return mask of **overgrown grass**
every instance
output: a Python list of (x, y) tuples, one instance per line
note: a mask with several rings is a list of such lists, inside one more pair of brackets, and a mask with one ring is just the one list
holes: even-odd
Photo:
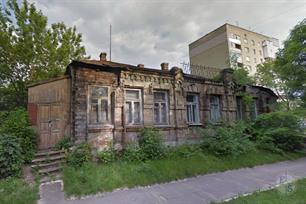
[(295, 183), (291, 184), (290, 189), (295, 189), (291, 192), (292, 191), (286, 191), (286, 189), (289, 189), (287, 184), (283, 185), (278, 188), (271, 190), (268, 191), (255, 193), (249, 196), (239, 198), (228, 202), (224, 202), (224, 204), (258, 204), (256, 203), (265, 204), (305, 204), (306, 202), (306, 179), (302, 179)]
[(9, 178), (4, 180), (0, 180), (0, 203), (3, 204), (35, 204), (38, 198), (38, 187), (36, 186), (30, 186), (23, 181), (22, 179), (16, 178)]
[(296, 159), (306, 155), (301, 153), (293, 153), (282, 155), (268, 152), (261, 150), (255, 150), (235, 158), (231, 157), (226, 157), (220, 158), (207, 153), (197, 152), (187, 157), (181, 158), (171, 158), (160, 160), (151, 160), (141, 163), (129, 163), (120, 161), (107, 165), (89, 163), (82, 167), (78, 168), (68, 167), (64, 168), (64, 187), (67, 195), (80, 195), (93, 194), (99, 192), (111, 191), (118, 188), (149, 185), (155, 183), (161, 183), (202, 174), (246, 167), (286, 160)]

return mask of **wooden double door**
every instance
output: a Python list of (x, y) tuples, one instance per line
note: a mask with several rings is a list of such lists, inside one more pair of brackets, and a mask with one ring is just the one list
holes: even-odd
[(64, 133), (63, 130), (63, 125), (61, 119), (61, 106), (58, 104), (40, 104), (38, 107), (38, 120), (39, 138), (38, 145), (39, 149), (47, 149), (52, 147), (62, 138)]

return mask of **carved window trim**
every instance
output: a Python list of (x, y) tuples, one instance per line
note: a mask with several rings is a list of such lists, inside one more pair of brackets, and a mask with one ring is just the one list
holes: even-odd
[[(140, 89), (134, 89), (128, 88), (124, 90), (125, 98), (125, 103), (124, 107), (125, 115), (125, 124), (128, 126), (139, 126), (143, 125), (143, 109), (142, 90)], [(130, 98), (127, 96), (127, 92), (131, 92), (138, 93), (138, 98)], [(138, 115), (136, 111), (138, 105), (136, 104), (139, 104), (138, 110), (139, 108), (139, 112)], [(139, 119), (137, 122), (137, 117), (134, 116), (137, 114), (139, 118)]]
[[(97, 127), (106, 126), (111, 124), (111, 106), (110, 93), (110, 89), (108, 86), (94, 85), (88, 85), (87, 104), (87, 123), (89, 127), (93, 127), (93, 128)], [(101, 96), (93, 97), (93, 90), (98, 88), (105, 89), (107, 93), (106, 96)], [(91, 118), (91, 113), (93, 106), (94, 105), (92, 104), (96, 104), (97, 114), (97, 121), (93, 122)], [(106, 101), (106, 112), (102, 110), (105, 106), (103, 108), (101, 103), (105, 103)], [(105, 115), (104, 117), (103, 115), (103, 111)], [(97, 101), (94, 103), (93, 100)], [(105, 119), (102, 118), (106, 117), (105, 118)]]
[(216, 123), (220, 121), (221, 119), (221, 96), (217, 95), (210, 95), (210, 121), (214, 123)]
[[(186, 98), (186, 111), (187, 123), (190, 125), (200, 125), (200, 111), (199, 106), (200, 108), (199, 99), (199, 94), (193, 93), (187, 93)], [(188, 97), (192, 97), (193, 98), (192, 101), (188, 101)]]
[[(163, 125), (169, 125), (169, 95), (168, 91), (158, 90), (154, 90), (153, 93), (153, 102), (154, 100), (153, 107), (153, 119), (154, 125), (158, 126)], [(160, 94), (164, 94), (165, 99), (156, 99), (154, 95), (158, 93)], [(164, 119), (165, 117), (166, 121), (162, 121), (163, 119), (163, 114), (165, 114)], [(156, 113), (158, 114), (157, 116), (158, 120), (156, 120)], [(163, 112), (163, 106), (165, 110)]]

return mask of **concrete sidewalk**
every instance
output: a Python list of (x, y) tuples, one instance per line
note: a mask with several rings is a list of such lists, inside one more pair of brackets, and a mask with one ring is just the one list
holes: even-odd
[(220, 201), (234, 197), (243, 194), (265, 189), (272, 188), (281, 183), (306, 177), (306, 158), (302, 158), (294, 161), (288, 161), (254, 167), (255, 168), (246, 168), (218, 173), (208, 174), (173, 182), (162, 184), (158, 184), (146, 187), (138, 187), (130, 189), (116, 191), (93, 196), (88, 196), (84, 198), (75, 200), (66, 200), (62, 191), (60, 182), (42, 185), (40, 188), (40, 197), (39, 204), (125, 204), (197, 204), (201, 204)]

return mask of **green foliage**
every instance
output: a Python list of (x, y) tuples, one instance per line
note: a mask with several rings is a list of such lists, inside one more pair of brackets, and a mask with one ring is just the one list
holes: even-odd
[(294, 151), (303, 148), (303, 130), (301, 126), (299, 117), (289, 112), (274, 112), (272, 113), (262, 114), (257, 117), (253, 126), (254, 131), (254, 135), (256, 139), (260, 144), (264, 144), (265, 146), (270, 145), (274, 146), (278, 149), (286, 151)]
[(306, 105), (306, 88), (305, 84), (306, 78), (306, 19), (302, 19), (304, 20), (299, 23), (292, 29), (288, 38), (284, 43), (284, 47), (277, 53), (277, 57), (275, 63), (276, 67), (278, 68), (277, 71), (279, 78), (285, 81), (287, 86), (290, 90), (292, 97), (303, 99), (305, 107)]
[(77, 33), (75, 28), (66, 27), (63, 23), (55, 23), (48, 27), (47, 17), (43, 15), (41, 11), (36, 8), (34, 4), (25, 0), (20, 3), (16, 0), (9, 0), (0, 5), (0, 42), (1, 46), (0, 59), (0, 96), (1, 100), (0, 107), (3, 111), (18, 106), (25, 106), (27, 101), (26, 85), (34, 81), (40, 80), (60, 75), (72, 59), (80, 59), (85, 57), (85, 48), (81, 45), (82, 39), (81, 34)]
[(278, 73), (279, 68), (275, 65), (275, 61), (271, 60), (266, 60), (263, 64), (259, 64), (257, 67), (257, 71), (255, 75), (256, 81), (259, 85), (271, 88), (276, 94), (280, 100), (285, 111), (290, 109), (290, 103), (292, 103), (292, 97), (290, 93), (290, 89), (287, 87), (286, 82), (285, 80), (281, 79)]
[(218, 156), (231, 156), (235, 157), (242, 154), (254, 149), (254, 143), (250, 141), (250, 136), (247, 132), (247, 126), (242, 122), (236, 124), (217, 127), (216, 126), (212, 127), (202, 130), (202, 148), (207, 150)]
[(99, 162), (106, 164), (108, 164), (114, 162), (116, 159), (116, 153), (114, 149), (112, 148), (108, 148), (108, 149), (101, 151), (97, 152), (97, 157)]
[(157, 159), (162, 158), (165, 154), (165, 147), (162, 140), (162, 137), (158, 131), (158, 130), (151, 128), (144, 128), (140, 131), (139, 138), (139, 147), (140, 147), (145, 159)]
[(55, 145), (54, 148), (58, 150), (63, 150), (61, 149), (68, 150), (72, 143), (71, 144), (71, 140), (70, 136), (65, 136), (59, 140)]
[[(280, 161), (299, 158), (306, 155), (299, 153), (287, 153), (284, 155), (277, 154), (261, 150), (254, 150), (238, 157), (217, 157), (209, 152), (200, 152), (189, 154), (191, 153), (183, 153), (183, 155), (190, 155), (183, 158), (179, 157), (171, 158), (167, 158), (159, 160), (149, 160), (141, 163), (129, 162), (120, 162), (120, 161), (107, 165), (90, 163), (78, 168), (68, 167), (64, 168), (63, 176), (65, 192), (68, 195), (78, 195), (94, 194), (100, 192), (105, 192), (120, 188), (131, 188), (135, 186), (145, 186), (157, 183), (163, 183), (208, 173), (223, 171), (245, 167), (251, 167), (258, 165)], [(183, 152), (194, 152), (190, 150), (179, 150)]]
[(0, 203), (3, 204), (36, 204), (39, 197), (38, 194), (38, 185), (28, 185), (23, 179), (19, 178), (9, 177), (9, 178), (1, 180), (0, 181)]
[(18, 176), (20, 175), (21, 167), (23, 160), (22, 161), (21, 147), (20, 147), (18, 139), (14, 136), (5, 134), (0, 134), (0, 178), (5, 178), (11, 176)]
[(294, 183), (287, 183), (280, 186), (275, 189), (270, 190), (266, 191), (260, 191), (248, 196), (242, 196), (236, 199), (229, 201), (221, 203), (222, 204), (260, 204), (258, 203), (265, 204), (304, 204), (306, 199), (305, 188), (306, 190), (306, 179), (302, 179), (302, 180), (295, 181)]
[(36, 132), (30, 125), (27, 112), (25, 109), (16, 109), (16, 110), (8, 112), (3, 112), (0, 114), (0, 118), (2, 118), (2, 122), (0, 125), (0, 133), (5, 134), (9, 134), (14, 136), (19, 139), (23, 160), (26, 162), (30, 162), (34, 157), (37, 146), (37, 134)]
[(242, 85), (249, 85), (254, 84), (254, 81), (252, 77), (250, 77), (248, 71), (247, 72), (246, 68), (238, 68), (238, 67), (234, 69), (233, 75), (233, 79), (237, 84)]
[(128, 144), (124, 149), (122, 157), (123, 161), (132, 162), (140, 162), (146, 159), (146, 158), (142, 150), (138, 145), (134, 144)]
[(259, 149), (265, 150), (271, 152), (280, 154), (284, 154), (284, 151), (278, 147), (274, 144), (274, 139), (270, 137), (266, 136), (261, 137), (259, 140), (256, 141), (256, 147)]
[(254, 101), (253, 97), (251, 95), (247, 93), (244, 93), (241, 95), (243, 103), (247, 106), (250, 106)]
[(76, 145), (71, 151), (67, 153), (66, 158), (67, 163), (68, 165), (76, 168), (79, 167), (83, 166), (83, 165), (91, 160), (91, 150), (89, 144), (85, 143), (83, 143)]
[(168, 148), (166, 155), (166, 158), (176, 159), (179, 158), (190, 158), (196, 155), (197, 155), (202, 152), (202, 150), (199, 145), (194, 145), (184, 144), (177, 147), (172, 147)]
[(306, 77), (306, 20), (306, 19), (296, 25), (291, 31), (289, 36), (285, 42), (283, 48), (278, 51), (277, 55), (276, 60), (272, 61), (268, 61), (263, 64), (258, 66), (257, 71), (258, 73), (256, 78), (258, 84), (272, 88), (277, 94), (282, 101), (287, 103), (286, 109), (288, 110), (292, 109), (291, 105), (292, 101), (297, 99), (301, 100), (301, 106), (306, 106), (306, 87), (305, 85)]

